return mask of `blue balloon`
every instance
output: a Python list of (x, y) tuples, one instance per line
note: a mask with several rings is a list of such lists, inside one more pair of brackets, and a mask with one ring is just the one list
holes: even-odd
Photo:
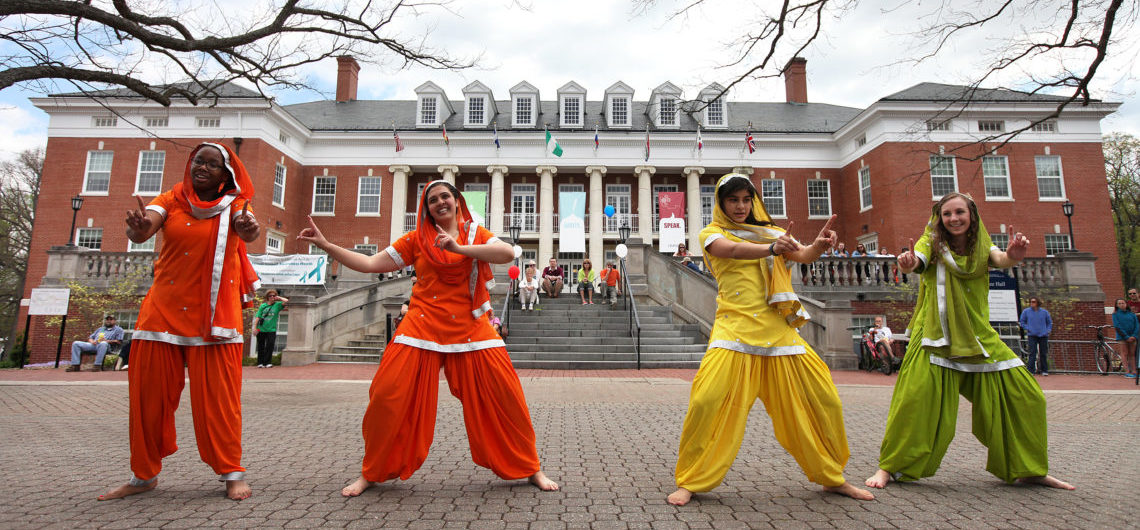
[(607, 205), (604, 209), (604, 214), (608, 217), (612, 217), (615, 213), (615, 208), (611, 205)]

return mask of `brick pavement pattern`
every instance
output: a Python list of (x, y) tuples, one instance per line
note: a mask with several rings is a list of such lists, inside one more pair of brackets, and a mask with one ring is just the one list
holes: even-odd
[[(0, 489), (0, 528), (250, 528), (754, 528), (1123, 528), (1137, 525), (1137, 488), (1140, 464), (1121, 451), (1140, 441), (1140, 391), (1048, 391), (1051, 473), (1078, 486), (1073, 492), (1004, 484), (984, 471), (984, 450), (969, 432), (969, 404), (963, 401), (956, 438), (937, 477), (876, 492), (878, 500), (864, 503), (820, 492), (773, 439), (771, 422), (757, 401), (740, 454), (722, 486), (681, 508), (666, 505), (690, 383), (682, 377), (523, 377), (523, 382), (538, 437), (539, 452), (546, 473), (563, 486), (561, 492), (543, 493), (521, 481), (505, 482), (471, 463), (459, 404), (442, 384), (435, 442), (427, 462), (411, 479), (380, 484), (356, 499), (342, 499), (338, 490), (358, 475), (362, 448), (360, 421), (368, 398), (366, 381), (247, 380), (244, 389), (244, 460), (255, 496), (240, 503), (224, 499), (222, 485), (199, 459), (194, 444), (188, 391), (177, 414), (179, 452), (166, 459), (158, 490), (122, 500), (97, 502), (95, 496), (129, 479), (127, 437), (127, 387), (123, 381), (0, 381), (0, 451), (6, 488)], [(840, 385), (852, 455), (847, 479), (859, 482), (874, 471), (891, 391), (890, 386)]]

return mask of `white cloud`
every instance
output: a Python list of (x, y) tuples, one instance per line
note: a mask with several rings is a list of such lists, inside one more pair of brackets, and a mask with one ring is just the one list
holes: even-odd
[(5, 126), (0, 128), (0, 159), (7, 160), (15, 159), (16, 155), (24, 150), (39, 147), (46, 147), (47, 139), (47, 116), (41, 111), (33, 107), (24, 99), (25, 105), (15, 105), (8, 103), (9, 98), (5, 97), (3, 102), (0, 102), (0, 120)]

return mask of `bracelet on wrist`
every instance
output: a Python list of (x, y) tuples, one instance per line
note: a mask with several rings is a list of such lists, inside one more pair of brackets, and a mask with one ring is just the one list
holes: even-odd
[(769, 245), (769, 251), (771, 256), (777, 256), (780, 255), (776, 253), (774, 249), (774, 242)]

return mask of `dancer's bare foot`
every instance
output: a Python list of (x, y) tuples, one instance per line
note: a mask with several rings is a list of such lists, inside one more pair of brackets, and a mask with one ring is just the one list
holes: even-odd
[(1027, 477), (1019, 479), (1019, 482), (1030, 484), (1042, 485), (1043, 486), (1067, 490), (1074, 490), (1075, 486), (1051, 476), (1050, 474), (1045, 476)]
[(97, 500), (102, 501), (122, 498), (133, 495), (146, 492), (154, 489), (158, 482), (156, 478), (150, 483), (138, 486), (132, 486), (129, 484), (125, 484), (111, 491), (97, 497)]
[(667, 497), (667, 502), (672, 505), (679, 506), (684, 506), (691, 500), (693, 493), (689, 490), (679, 487), (678, 489)]
[(844, 484), (834, 487), (824, 487), (824, 491), (840, 494), (858, 500), (874, 500), (874, 495), (868, 491), (856, 487), (849, 482), (845, 482)]
[(551, 480), (540, 470), (528, 478), (528, 481), (543, 491), (558, 491), (560, 488), (558, 484)]
[(226, 497), (232, 500), (239, 501), (249, 498), (252, 494), (251, 488), (245, 480), (226, 480)]
[(341, 492), (343, 497), (354, 497), (358, 496), (366, 490), (373, 486), (373, 482), (369, 481), (362, 476), (351, 484), (343, 488)]
[(866, 486), (876, 488), (882, 489), (886, 487), (887, 483), (891, 480), (891, 476), (889, 472), (880, 468), (876, 473), (864, 481)]

